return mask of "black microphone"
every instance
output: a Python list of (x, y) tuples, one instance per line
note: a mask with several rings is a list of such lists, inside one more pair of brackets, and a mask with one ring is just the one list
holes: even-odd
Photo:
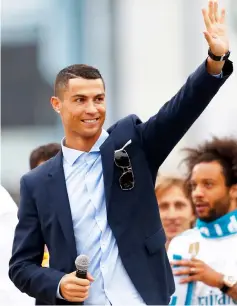
[[(75, 262), (76, 270), (76, 276), (77, 278), (86, 279), (87, 277), (87, 272), (89, 265), (89, 257), (85, 255), (80, 255), (76, 258)], [(71, 304), (75, 305), (82, 305), (85, 303), (83, 302), (78, 302), (74, 303)]]

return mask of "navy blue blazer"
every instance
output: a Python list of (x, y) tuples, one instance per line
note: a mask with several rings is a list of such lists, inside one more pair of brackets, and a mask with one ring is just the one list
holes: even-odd
[[(189, 77), (186, 83), (174, 97), (160, 109), (157, 114), (144, 123), (135, 115), (131, 115), (119, 121), (108, 130), (109, 136), (100, 148), (102, 159), (108, 222), (116, 239), (122, 262), (130, 278), (146, 304), (151, 305), (163, 305), (168, 304), (175, 289), (172, 273), (167, 257), (165, 246), (166, 238), (161, 222), (156, 197), (154, 191), (154, 185), (158, 169), (171, 151), (190, 127), (203, 111), (233, 70), (231, 61), (227, 61), (223, 70), (223, 79), (218, 79), (208, 74), (204, 63)], [(10, 260), (9, 277), (20, 290), (37, 299), (37, 304), (71, 304), (56, 298), (57, 287), (62, 276), (75, 270), (74, 262), (77, 255), (70, 209), (64, 175), (62, 159), (62, 151), (57, 156), (23, 176), (21, 180), (21, 196), (18, 215), (19, 222), (16, 228), (12, 256)], [(114, 163), (114, 150), (121, 148), (130, 138), (132, 142), (126, 149), (130, 157), (135, 180), (135, 187), (129, 191), (122, 191), (118, 182), (122, 171)], [(50, 268), (42, 268), (41, 265), (45, 243), (48, 247), (50, 255)]]

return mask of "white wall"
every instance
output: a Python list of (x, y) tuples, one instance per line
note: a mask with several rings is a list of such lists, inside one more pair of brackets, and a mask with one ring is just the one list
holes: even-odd
[[(204, 26), (201, 12), (201, 8), (206, 5), (207, 1), (201, 0), (195, 3), (188, 0), (176, 1), (164, 0), (120, 0), (118, 7), (119, 20), (117, 25), (118, 37), (118, 50), (119, 64), (118, 76), (119, 88), (117, 97), (119, 112), (121, 116), (136, 112), (144, 121), (156, 112), (180, 87), (185, 81), (188, 76), (207, 56), (207, 45), (202, 33)], [(192, 146), (205, 139), (211, 134), (222, 135), (237, 134), (237, 125), (235, 121), (237, 113), (237, 78), (235, 73), (213, 100), (210, 106), (188, 132), (176, 147), (161, 167), (161, 172), (174, 173), (181, 171), (177, 168), (181, 158), (180, 149), (186, 146)], [(232, 29), (229, 21), (232, 59), (237, 62), (237, 34)], [(225, 4), (228, 12), (230, 1), (220, 1)]]

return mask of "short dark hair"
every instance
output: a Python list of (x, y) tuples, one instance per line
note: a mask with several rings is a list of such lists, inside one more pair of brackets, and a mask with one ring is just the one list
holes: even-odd
[(38, 147), (31, 152), (29, 160), (31, 170), (35, 168), (39, 165), (40, 162), (49, 160), (49, 159), (53, 157), (59, 152), (61, 148), (60, 144), (56, 143), (48, 143), (50, 144), (43, 145)]
[(229, 137), (222, 138), (214, 137), (210, 141), (206, 141), (195, 149), (193, 148), (189, 148), (183, 149), (187, 152), (187, 157), (183, 160), (186, 164), (188, 169), (188, 180), (190, 179), (194, 166), (200, 163), (205, 162), (211, 162), (215, 161), (219, 162), (223, 169), (223, 172), (225, 179), (226, 186), (229, 187), (237, 183), (237, 139)]
[(60, 97), (62, 90), (66, 88), (68, 84), (68, 81), (73, 78), (81, 78), (91, 80), (98, 79), (102, 79), (105, 88), (105, 86), (104, 81), (101, 74), (97, 68), (83, 64), (74, 64), (63, 69), (57, 74), (54, 87), (54, 92), (55, 96)]

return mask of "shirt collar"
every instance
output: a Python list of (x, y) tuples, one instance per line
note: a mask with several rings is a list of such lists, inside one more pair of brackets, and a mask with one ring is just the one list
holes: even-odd
[(72, 166), (77, 159), (84, 153), (95, 152), (100, 152), (100, 147), (107, 138), (109, 135), (107, 131), (103, 129), (101, 134), (100, 136), (93, 146), (89, 152), (86, 152), (73, 149), (64, 146), (64, 142), (65, 138), (62, 139), (61, 144), (63, 156), (67, 162), (68, 163)]

